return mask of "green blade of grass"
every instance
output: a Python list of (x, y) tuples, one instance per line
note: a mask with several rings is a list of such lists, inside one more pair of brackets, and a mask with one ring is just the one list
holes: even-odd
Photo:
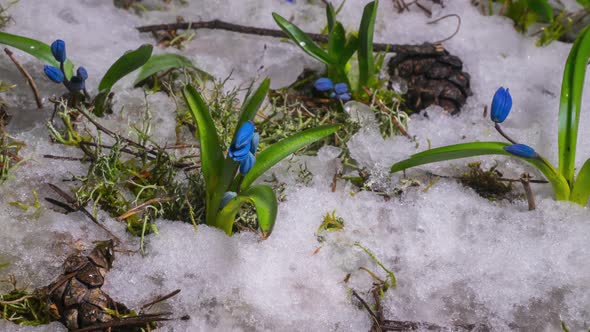
[(276, 13), (272, 13), (273, 17), (278, 25), (288, 36), (298, 46), (309, 55), (329, 66), (333, 66), (337, 65), (337, 60), (319, 46), (306, 34), (296, 26), (285, 19)]
[[(270, 79), (266, 78), (255, 91), (255, 92), (248, 97), (244, 102), (242, 106), (241, 111), (240, 117), (236, 126), (236, 132), (237, 134), (237, 129), (241, 127), (245, 122), (254, 120), (255, 117), (260, 107), (264, 101), (269, 89), (270, 85)], [(235, 139), (235, 132), (234, 137)]]
[[(11, 46), (27, 53), (33, 56), (43, 62), (59, 68), (60, 64), (55, 59), (52, 54), (50, 46), (40, 41), (26, 37), (0, 32), (0, 44)], [(65, 72), (68, 79), (73, 76), (73, 65), (70, 60), (66, 60), (64, 67)]]
[(256, 162), (251, 169), (245, 176), (240, 187), (242, 190), (249, 187), (257, 178), (263, 174), (273, 166), (289, 155), (306, 146), (336, 132), (340, 126), (338, 125), (325, 125), (306, 130), (275, 143), (259, 153), (256, 157)]
[(333, 28), (335, 23), (337, 22), (336, 19), (336, 13), (334, 8), (332, 4), (330, 3), (329, 2), (326, 6), (326, 13), (328, 28), (328, 32), (331, 32)]
[(192, 85), (187, 85), (183, 91), (183, 95), (189, 108), (189, 111), (197, 127), (199, 142), (200, 140), (200, 156), (203, 175), (206, 182), (207, 191), (214, 189), (217, 185), (222, 172), (222, 168), (225, 158), (222, 151), (215, 125), (208, 108), (202, 97)]
[(590, 26), (584, 29), (579, 35), (571, 48), (564, 70), (561, 93), (558, 126), (559, 166), (559, 171), (571, 186), (574, 180), (574, 174), (575, 162), (577, 139), (582, 97), (587, 64), (590, 57)]
[(349, 61), (356, 51), (358, 50), (359, 46), (359, 40), (356, 34), (350, 34), (342, 51), (341, 55), (339, 59), (341, 66), (345, 66)]
[(137, 49), (126, 53), (117, 60), (107, 71), (100, 82), (98, 88), (100, 92), (106, 91), (110, 91), (114, 84), (122, 78), (144, 65), (150, 58), (153, 50), (153, 46), (149, 44), (144, 44)]
[(149, 77), (157, 73), (172, 69), (185, 68), (191, 68), (195, 69), (206, 78), (212, 77), (211, 75), (195, 67), (191, 60), (179, 54), (158, 54), (150, 57), (148, 61), (141, 67), (136, 79), (134, 85), (138, 84)]
[(331, 57), (338, 59), (338, 62), (341, 63), (340, 58), (341, 57), (346, 44), (346, 36), (345, 31), (343, 26), (340, 22), (336, 22), (333, 28), (330, 32), (329, 38), (328, 51)]
[(584, 164), (580, 170), (577, 177), (572, 189), (571, 196), (570, 200), (585, 207), (587, 203), (590, 196), (590, 158)]
[(372, 1), (365, 6), (363, 13), (359, 30), (359, 46), (358, 51), (359, 73), (358, 91), (363, 91), (362, 87), (370, 84), (370, 80), (374, 75), (373, 37), (378, 3), (377, 1)]
[(255, 206), (259, 225), (264, 238), (268, 237), (271, 233), (274, 227), (278, 210), (278, 203), (274, 192), (271, 187), (264, 185), (257, 185), (251, 187), (228, 202), (228, 204), (219, 212), (215, 226), (223, 230), (227, 234), (231, 236), (234, 220), (242, 205), (248, 202)]
[[(437, 162), (484, 155), (503, 155), (515, 157), (503, 149), (510, 144), (502, 142), (471, 142), (441, 147), (428, 150), (413, 155), (407, 159), (394, 164), (391, 168), (391, 172), (393, 173), (417, 166)], [(542, 157), (536, 158), (522, 158), (518, 157), (536, 167), (547, 179), (551, 183), (557, 200), (568, 200), (570, 193), (569, 186), (563, 177), (559, 174), (557, 170), (553, 167)]]

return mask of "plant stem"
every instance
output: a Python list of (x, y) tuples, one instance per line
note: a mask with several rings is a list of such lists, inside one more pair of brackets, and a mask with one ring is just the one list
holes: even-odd
[(499, 124), (500, 123), (495, 123), (495, 128), (500, 134), (502, 136), (506, 139), (513, 144), (518, 144), (518, 143), (509, 137), (501, 128)]

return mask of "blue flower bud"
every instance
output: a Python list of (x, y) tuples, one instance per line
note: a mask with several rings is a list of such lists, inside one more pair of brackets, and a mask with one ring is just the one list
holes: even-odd
[(231, 200), (237, 196), (237, 193), (232, 191), (227, 191), (229, 192), (225, 192), (222, 198), (220, 205), (221, 209), (223, 209), (229, 202)]
[(348, 92), (348, 85), (345, 83), (338, 83), (334, 85), (334, 90), (336, 94), (340, 95)]
[(538, 157), (538, 155), (533, 148), (530, 147), (524, 144), (515, 144), (502, 148), (506, 151), (512, 154), (520, 157), (529, 158), (533, 158)]
[(498, 123), (502, 123), (507, 117), (511, 109), (512, 103), (512, 99), (508, 89), (504, 89), (503, 87), (499, 87), (494, 96), (492, 102), (491, 111), (490, 115), (492, 121)]
[(240, 163), (239, 170), (240, 174), (244, 175), (248, 173), (256, 161), (256, 157), (251, 153), (248, 153), (248, 157), (242, 161)]
[(351, 95), (348, 93), (345, 93), (337, 95), (337, 99), (341, 100), (342, 102), (346, 102), (350, 100), (351, 99)]
[(254, 134), (255, 126), (254, 128), (254, 123), (251, 121), (247, 121), (239, 128), (236, 134), (234, 143), (233, 144), (236, 149), (240, 149), (249, 144), (250, 144), (251, 141)]
[(333, 87), (333, 81), (328, 78), (323, 77), (321, 78), (320, 78), (314, 82), (314, 88), (318, 91), (322, 92), (326, 92), (332, 89)]
[(256, 153), (257, 148), (259, 144), (260, 137), (259, 133), (255, 132), (252, 139), (250, 147), (250, 152), (255, 155)]
[(54, 57), (57, 61), (61, 63), (65, 62), (66, 58), (66, 49), (65, 42), (59, 39), (54, 41), (51, 45), (51, 51)]
[(83, 67), (79, 67), (77, 70), (77, 76), (84, 81), (88, 78), (88, 74), (85, 68)]
[(44, 71), (48, 78), (54, 82), (57, 83), (62, 83), (65, 79), (64, 75), (60, 69), (52, 66), (46, 65), (44, 65)]
[(229, 157), (233, 159), (235, 161), (242, 161), (247, 157), (250, 152), (251, 147), (251, 143), (246, 145), (241, 148), (237, 149), (233, 143), (229, 148), (228, 153)]

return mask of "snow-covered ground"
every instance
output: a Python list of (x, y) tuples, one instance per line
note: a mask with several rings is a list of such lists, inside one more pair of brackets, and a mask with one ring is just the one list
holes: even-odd
[[(179, 288), (183, 291), (160, 308), (191, 320), (165, 322), (162, 331), (368, 331), (372, 323), (366, 311), (351, 304), (350, 287), (368, 299), (372, 280), (359, 266), (384, 274), (355, 243), (360, 242), (397, 274), (398, 286), (386, 292), (383, 302), (387, 319), (429, 321), (446, 327), (454, 323), (486, 323), (498, 332), (518, 327), (523, 331), (556, 331), (562, 319), (574, 330), (587, 330), (590, 319), (590, 248), (590, 213), (587, 208), (553, 200), (549, 186), (534, 185), (538, 210), (529, 213), (526, 202), (490, 202), (452, 180), (442, 179), (426, 191), (421, 187), (407, 189), (402, 196), (388, 201), (367, 191), (352, 195), (346, 183), (339, 183), (336, 193), (329, 189), (338, 162), (336, 150), (325, 148), (318, 157), (305, 159), (314, 176), (311, 186), (300, 185), (284, 164), (275, 169), (279, 180), (287, 182), (287, 201), (280, 205), (276, 229), (266, 242), (246, 232), (230, 238), (218, 230), (165, 220), (158, 221), (159, 235), (149, 236), (147, 257), (119, 253), (104, 289), (117, 300), (137, 308), (154, 297)], [(517, 140), (529, 144), (554, 163), (557, 157), (557, 115), (562, 69), (571, 45), (555, 42), (544, 48), (536, 48), (534, 39), (517, 33), (508, 18), (482, 16), (466, 1), (445, 1), (445, 8), (434, 7), (434, 18), (453, 13), (462, 16), (461, 31), (444, 46), (462, 59), (472, 78), (473, 94), (459, 116), (452, 117), (430, 108), (429, 117), (413, 116), (408, 130), (418, 137), (419, 147), (400, 136), (383, 141), (376, 128), (365, 128), (348, 143), (354, 158), (374, 172), (376, 179), (394, 186), (401, 176), (382, 177), (394, 162), (428, 147), (477, 140), (501, 140), (482, 113), (498, 86), (509, 87), (515, 104), (503, 127)], [(32, 202), (34, 189), (43, 197), (50, 192), (46, 185), (85, 171), (78, 163), (43, 159), (42, 154), (72, 155), (72, 149), (48, 143), (45, 121), (50, 115), (49, 105), (43, 112), (36, 109), (24, 80), (7, 57), (0, 57), (0, 78), (20, 86), (6, 96), (14, 118), (10, 131), (29, 145), (22, 152), (28, 159), (0, 189), (0, 263), (10, 261), (13, 265), (0, 271), (0, 279), (13, 272), (22, 284), (34, 288), (47, 284), (60, 270), (62, 260), (78, 246), (91, 247), (93, 242), (106, 236), (80, 213), (65, 215), (46, 209), (25, 212), (8, 202)], [(234, 0), (191, 0), (187, 7), (170, 6), (169, 10), (139, 16), (114, 8), (110, 0), (21, 0), (11, 11), (14, 21), (5, 31), (35, 38), (48, 43), (60, 37), (68, 42), (68, 56), (77, 64), (86, 66), (90, 75), (87, 86), (95, 88), (101, 75), (121, 53), (153, 40), (151, 34), (138, 34), (134, 26), (175, 21), (179, 14), (187, 21), (217, 19), (247, 25), (275, 28), (271, 15), (274, 10), (310, 31), (317, 31), (325, 25), (322, 1)], [(295, 47), (271, 38), (201, 30), (182, 53), (210, 73), (223, 78), (233, 71), (233, 85), (253, 78), (271, 76), (274, 88), (291, 83), (305, 66), (321, 67)], [(431, 25), (420, 10), (397, 15), (390, 0), (380, 2), (375, 37), (377, 42), (418, 43), (443, 39), (455, 30), (454, 18)], [(101, 122), (124, 134), (145, 105), (142, 91), (130, 89), (133, 75), (117, 84), (117, 106), (125, 108)], [(174, 141), (174, 102), (161, 94), (147, 97), (157, 125), (157, 140)], [(325, 214), (334, 210), (345, 220), (344, 230), (328, 234), (319, 252), (315, 233)], [(45, 97), (62, 92), (60, 87), (43, 78), (41, 63), (17, 51), (19, 59), (30, 69)], [(505, 175), (514, 177), (531, 168), (513, 159), (492, 156), (483, 158), (487, 167), (497, 163)], [(365, 0), (348, 0), (339, 16), (348, 28), (356, 30)], [(590, 156), (588, 111), (582, 114), (577, 166)], [(407, 171), (408, 177), (426, 170), (439, 174), (453, 174), (468, 161), (458, 160)], [(123, 226), (102, 213), (100, 218), (133, 248), (139, 240), (127, 236)], [(60, 324), (24, 329), (0, 320), (1, 331), (64, 331)]]

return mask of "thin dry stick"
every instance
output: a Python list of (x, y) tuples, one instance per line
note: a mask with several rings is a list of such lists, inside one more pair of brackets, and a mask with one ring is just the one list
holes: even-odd
[(78, 205), (77, 201), (58, 187), (50, 183), (48, 183), (51, 189), (63, 198), (65, 199), (67, 203), (77, 210), (81, 211), (91, 219), (91, 221), (97, 225), (110, 235), (118, 244), (123, 242), (115, 235), (105, 226), (100, 223), (87, 209), (82, 206)]
[(9, 305), (16, 304), (33, 297), (32, 295), (28, 295), (21, 297), (21, 298), (9, 301), (4, 301), (0, 300), (0, 305)]
[(145, 309), (150, 307), (153, 305), (166, 300), (175, 296), (182, 291), (179, 289), (176, 290), (166, 295), (158, 297), (157, 299), (146, 304), (141, 307), (141, 309)]
[(161, 197), (159, 198), (154, 198), (147, 201), (137, 206), (132, 208), (120, 216), (116, 218), (116, 220), (121, 221), (131, 216), (136, 214), (143, 208), (154, 203), (171, 201), (177, 199), (173, 197)]
[[(211, 21), (185, 22), (144, 26), (136, 27), (139, 32), (150, 32), (159, 31), (199, 29), (214, 29), (230, 31), (240, 33), (281, 38), (289, 37), (281, 30), (251, 27), (226, 22), (219, 20), (213, 20)], [(407, 45), (380, 43), (373, 43), (374, 51), (381, 52), (397, 53), (405, 49)], [(328, 43), (328, 35), (312, 33), (306, 33), (310, 38), (316, 42), (324, 43)], [(424, 53), (440, 53), (435, 50), (434, 45), (430, 44), (418, 45), (424, 48)]]
[(20, 63), (14, 56), (12, 51), (11, 51), (7, 48), (4, 49), (5, 52), (15, 65), (18, 69), (25, 77), (28, 83), (31, 88), (34, 95), (37, 106), (39, 109), (43, 108), (42, 102), (35, 82), (31, 76), (25, 68)]
[(522, 183), (527, 199), (528, 203), (528, 207), (529, 211), (535, 210), (536, 207), (534, 195), (531, 188), (530, 183), (531, 176), (527, 173), (523, 173), (520, 178), (520, 182)]
[(434, 44), (438, 44), (447, 41), (451, 39), (459, 32), (461, 25), (461, 18), (459, 15), (455, 14), (450, 14), (441, 17), (435, 20), (429, 22), (426, 24), (433, 24), (450, 17), (456, 17), (458, 21), (458, 23), (455, 32), (450, 36), (446, 38), (433, 43)]

